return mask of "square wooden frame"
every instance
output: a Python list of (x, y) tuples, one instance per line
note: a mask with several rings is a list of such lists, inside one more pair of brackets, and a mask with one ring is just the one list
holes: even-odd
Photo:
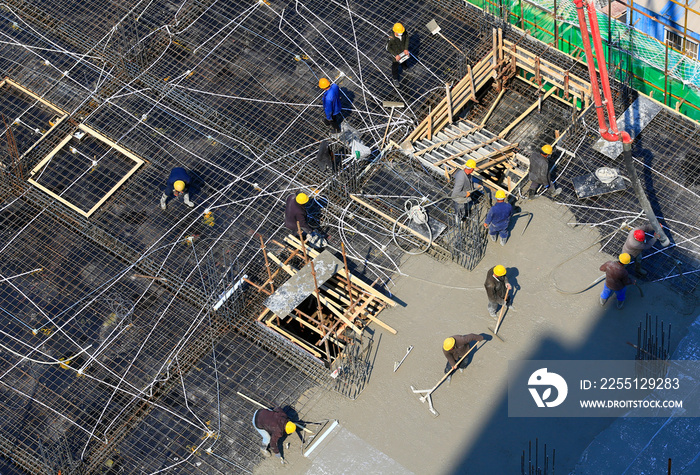
[(56, 113), (59, 117), (57, 121), (28, 149), (19, 158), (23, 158), (41, 142), (46, 137), (68, 117), (68, 113), (42, 98), (30, 90), (10, 79), (6, 77), (0, 82), (0, 88), (7, 84), (12, 87), (31, 97)]
[[(88, 211), (84, 211), (31, 178), (26, 180), (75, 211), (86, 217), (90, 217), (111, 195), (115, 193), (120, 186), (144, 163), (144, 160), (109, 139), (93, 129), (82, 124), (77, 127), (83, 132), (104, 143), (135, 162), (134, 166)], [(42, 160), (38, 163), (30, 173), (33, 176), (51, 160), (75, 135), (71, 134), (66, 137)]]

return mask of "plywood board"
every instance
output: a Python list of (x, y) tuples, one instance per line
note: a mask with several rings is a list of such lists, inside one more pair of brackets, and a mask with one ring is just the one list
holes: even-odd
[[(311, 265), (307, 264), (294, 275), (265, 300), (264, 305), (281, 318), (285, 318), (289, 313), (311, 295), (315, 292), (314, 281), (311, 271)], [(328, 251), (323, 251), (318, 256), (313, 259), (314, 266), (316, 274), (316, 281), (319, 286), (324, 283), (336, 273), (343, 269), (343, 263)]]

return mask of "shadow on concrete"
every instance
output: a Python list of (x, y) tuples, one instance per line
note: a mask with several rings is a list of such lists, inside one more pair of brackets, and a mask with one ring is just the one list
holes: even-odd
[[(541, 452), (543, 444), (547, 444), (550, 457), (552, 449), (556, 450), (555, 473), (571, 473), (584, 451), (597, 435), (613, 423), (618, 418), (583, 418), (579, 417), (563, 418), (559, 417), (523, 418), (508, 416), (507, 387), (487, 421), (481, 426), (475, 445), (468, 447), (463, 458), (444, 473), (456, 474), (521, 474), (521, 456), (525, 450), (525, 466), (527, 470), (528, 444), (532, 441), (533, 451), (536, 437), (540, 444), (540, 467), (544, 466)], [(619, 311), (609, 304), (602, 311), (587, 340), (574, 347), (552, 338), (545, 338), (533, 352), (523, 357), (530, 360), (634, 360), (635, 351), (624, 341), (636, 341), (637, 325), (644, 315), (638, 315), (629, 309)], [(683, 327), (683, 316), (679, 314), (665, 315), (665, 321), (673, 321), (674, 328)], [(676, 334), (671, 346), (672, 353), (686, 331), (682, 335)], [(600, 291), (599, 286), (588, 292), (594, 300)], [(605, 460), (600, 460), (600, 474), (606, 474)], [(640, 299), (636, 292), (628, 291), (628, 299)], [(496, 340), (485, 344), (504, 344)], [(513, 269), (509, 268), (508, 275), (510, 280)]]

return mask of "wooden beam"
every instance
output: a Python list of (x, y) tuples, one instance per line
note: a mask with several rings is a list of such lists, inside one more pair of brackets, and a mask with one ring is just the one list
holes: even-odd
[(500, 100), (504, 94), (506, 90), (504, 87), (499, 93), (497, 97), (493, 103), (492, 104), (488, 112), (482, 121), (480, 125), (482, 127), (484, 127), (487, 121), (490, 117), (491, 115), (494, 111)]
[[(541, 103), (539, 99), (527, 109), (517, 118), (508, 126), (499, 133), (499, 136), (503, 137), (522, 121), (526, 117)], [(552, 87), (542, 98), (542, 103), (546, 99), (556, 91), (556, 87)]]
[(452, 125), (453, 121), (452, 101), (450, 87), (447, 83), (445, 86), (446, 90), (447, 110), (449, 119), (449, 123)]
[(273, 329), (289, 339), (289, 340), (311, 353), (318, 358), (322, 358), (322, 354), (314, 349), (309, 345), (285, 331), (279, 327), (270, 322), (265, 325)]

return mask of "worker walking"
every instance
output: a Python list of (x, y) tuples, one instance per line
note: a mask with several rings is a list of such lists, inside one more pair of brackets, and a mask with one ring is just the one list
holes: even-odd
[(405, 65), (405, 61), (411, 56), (408, 47), (409, 39), (404, 27), (401, 23), (395, 23), (389, 34), (389, 36), (386, 48), (392, 57), (392, 64), (391, 68), (392, 78), (395, 86), (398, 87), (400, 79), (399, 73), (401, 64)]
[(643, 276), (647, 275), (647, 271), (642, 268), (641, 263), (641, 254), (652, 247), (656, 242), (659, 236), (654, 230), (654, 228), (650, 223), (636, 229), (634, 229), (629, 232), (625, 243), (622, 248), (622, 253), (628, 253), (635, 263), (635, 274), (639, 276)]
[(322, 97), (322, 102), (324, 110), (324, 125), (331, 128), (334, 133), (338, 133), (341, 131), (340, 124), (342, 121), (342, 117), (341, 113), (342, 109), (340, 95), (340, 89), (338, 85), (334, 83), (333, 84), (326, 78), (321, 78), (318, 83), (320, 88), (324, 91)]
[(180, 167), (176, 167), (171, 170), (166, 186), (166, 189), (163, 193), (160, 202), (161, 209), (166, 210), (167, 208), (167, 201), (172, 196), (177, 197), (182, 193), (184, 204), (191, 208), (194, 207), (194, 203), (191, 202), (189, 198), (189, 187), (191, 180), (190, 176), (184, 168)]
[(488, 232), (492, 242), (496, 242), (497, 234), (500, 238), (500, 245), (505, 247), (508, 237), (508, 228), (513, 209), (511, 204), (505, 201), (506, 195), (503, 190), (497, 190), (495, 194), (497, 202), (489, 209), (483, 226), (488, 227)]
[(529, 199), (533, 199), (539, 186), (544, 186), (548, 189), (551, 196), (555, 197), (561, 193), (561, 189), (555, 187), (551, 180), (549, 168), (549, 159), (553, 150), (551, 145), (545, 144), (540, 151), (534, 150), (530, 156), (530, 160), (529, 175), (531, 182), (527, 197)]
[(304, 193), (299, 193), (295, 195), (293, 194), (288, 196), (286, 200), (285, 213), (285, 217), (284, 224), (295, 236), (298, 232), (297, 225), (298, 222), (305, 238), (305, 233), (311, 233), (312, 231), (307, 221), (307, 215), (305, 205), (309, 202), (309, 197)]
[(621, 310), (624, 306), (627, 285), (636, 284), (630, 277), (625, 267), (631, 260), (629, 253), (621, 253), (617, 260), (612, 260), (601, 265), (600, 270), (606, 273), (603, 289), (600, 295), (599, 301), (601, 306), (604, 306), (611, 294), (614, 292), (617, 298), (617, 308)]
[(488, 298), (488, 306), (487, 306), (490, 316), (496, 318), (500, 306), (503, 305), (510, 307), (509, 303), (505, 301), (506, 293), (506, 289), (510, 290), (512, 287), (506, 275), (506, 268), (502, 265), (497, 265), (488, 270), (484, 285)]
[[(443, 345), (443, 353), (447, 359), (447, 363), (444, 372), (445, 374), (452, 370), (457, 369), (457, 362), (470, 350), (472, 342), (478, 342), (484, 340), (483, 335), (471, 334), (464, 335), (454, 335), (444, 340)], [(463, 372), (463, 369), (467, 367), (467, 359), (465, 358), (459, 365), (460, 372)], [(450, 375), (447, 380), (450, 381), (451, 377)]]
[(285, 437), (296, 432), (297, 428), (296, 424), (290, 421), (283, 409), (277, 407), (271, 410), (267, 409), (260, 409), (255, 411), (252, 421), (254, 428), (259, 432), (262, 437), (260, 449), (264, 457), (270, 457), (270, 451), (280, 458), (282, 464), (287, 463), (280, 451), (280, 444)]
[(454, 207), (457, 222), (466, 220), (468, 216), (473, 202), (476, 197), (472, 196), (474, 192), (484, 190), (483, 186), (478, 179), (471, 175), (476, 167), (476, 161), (470, 158), (466, 163), (465, 168), (461, 170), (457, 170), (454, 175), (455, 181), (451, 196), (450, 196), (453, 201), (453, 209)]

